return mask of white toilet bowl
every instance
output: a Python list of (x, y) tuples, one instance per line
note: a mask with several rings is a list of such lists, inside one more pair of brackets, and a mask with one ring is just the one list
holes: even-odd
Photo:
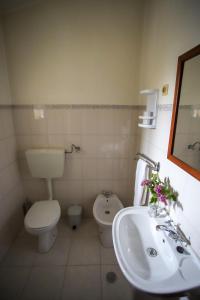
[(39, 201), (34, 203), (27, 213), (24, 220), (25, 229), (31, 234), (38, 236), (38, 251), (41, 252), (48, 252), (49, 250), (53, 245), (57, 235), (57, 228), (56, 226), (59, 220), (61, 213), (60, 205), (59, 204), (57, 200), (45, 200), (43, 201)]
[(117, 196), (118, 195), (112, 194), (107, 196), (102, 194), (99, 194), (96, 199), (93, 206), (93, 214), (96, 221), (99, 227), (100, 238), (101, 242), (104, 247), (113, 247), (112, 236), (112, 226), (113, 220), (118, 211), (122, 209), (123, 205)]

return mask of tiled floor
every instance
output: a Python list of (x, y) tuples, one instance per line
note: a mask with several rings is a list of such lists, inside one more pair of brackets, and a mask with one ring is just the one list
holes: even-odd
[[(32, 236), (23, 231), (14, 243), (0, 265), (0, 299), (17, 300), (116, 300), (136, 300), (140, 299), (150, 300), (155, 299), (151, 297), (133, 290), (123, 276), (117, 264), (113, 249), (107, 249), (102, 247), (99, 241), (97, 227), (93, 219), (85, 219), (78, 231), (73, 231), (69, 229), (64, 220), (61, 220), (58, 226), (58, 237), (55, 244), (49, 253), (43, 254), (37, 253), (37, 240)], [(118, 279), (113, 283), (108, 283), (106, 279), (106, 274), (111, 271), (116, 273)]]

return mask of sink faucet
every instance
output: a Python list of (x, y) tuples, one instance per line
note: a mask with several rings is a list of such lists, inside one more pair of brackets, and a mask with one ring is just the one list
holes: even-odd
[(175, 225), (172, 225), (173, 221), (171, 220), (165, 221), (166, 225), (157, 225), (156, 228), (157, 231), (161, 230), (164, 231), (169, 232), (169, 237), (173, 239), (177, 242), (177, 241), (185, 243), (187, 245), (191, 245), (190, 238), (187, 238), (186, 236), (181, 229), (179, 224)]

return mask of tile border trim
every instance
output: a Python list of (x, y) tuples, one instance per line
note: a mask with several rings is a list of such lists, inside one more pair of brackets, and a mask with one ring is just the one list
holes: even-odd
[[(67, 104), (59, 104), (51, 105), (47, 104), (39, 105), (38, 104), (34, 105), (25, 105), (21, 104), (23, 105), (0, 105), (0, 109), (35, 109), (33, 108), (44, 109), (129, 109), (134, 110), (141, 109), (145, 109), (145, 105), (98, 105), (84, 104), (78, 105), (80, 104), (71, 104), (73, 105)], [(158, 110), (163, 111), (171, 111), (173, 106), (172, 104), (158, 104)], [(191, 105), (186, 105), (183, 107), (191, 107)]]

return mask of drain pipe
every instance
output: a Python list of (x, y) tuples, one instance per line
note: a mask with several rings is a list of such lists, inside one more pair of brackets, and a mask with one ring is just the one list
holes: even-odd
[(53, 200), (53, 196), (52, 183), (52, 179), (50, 178), (48, 178), (46, 179), (47, 183), (49, 198), (49, 200)]

